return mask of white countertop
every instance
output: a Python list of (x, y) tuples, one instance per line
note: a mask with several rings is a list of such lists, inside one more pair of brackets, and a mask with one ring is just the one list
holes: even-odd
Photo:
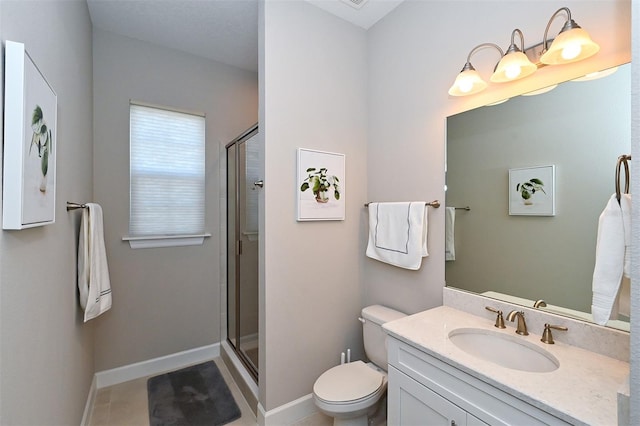
[[(567, 422), (594, 425), (617, 425), (617, 393), (629, 375), (629, 364), (624, 362), (556, 341), (555, 345), (545, 344), (540, 341), (541, 336), (530, 332), (529, 336), (518, 336), (513, 325), (509, 324), (506, 329), (497, 329), (492, 321), (445, 306), (442, 306), (383, 324), (384, 329), (392, 336), (510, 394)], [(561, 365), (555, 371), (543, 373), (527, 372), (506, 368), (466, 353), (449, 340), (448, 335), (453, 329), (469, 327), (483, 329), (516, 336), (547, 351), (557, 358)]]

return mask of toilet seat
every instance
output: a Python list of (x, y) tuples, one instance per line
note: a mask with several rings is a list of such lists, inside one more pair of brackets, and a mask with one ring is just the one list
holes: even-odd
[(368, 366), (363, 361), (356, 361), (350, 363), (339, 365), (328, 370), (317, 379), (313, 387), (313, 393), (319, 399), (327, 403), (334, 404), (351, 404), (368, 398), (379, 391), (386, 383), (386, 379), (384, 374)]

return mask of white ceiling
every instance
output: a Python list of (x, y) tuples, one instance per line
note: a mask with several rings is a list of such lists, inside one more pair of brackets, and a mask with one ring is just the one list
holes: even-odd
[[(94, 26), (103, 30), (215, 60), (247, 70), (258, 71), (258, 0), (87, 0), (91, 19)], [(404, 0), (366, 0), (360, 9), (356, 9), (341, 0), (304, 0), (310, 3), (365, 29), (369, 28)]]
[(353, 3), (349, 0), (304, 0), (326, 11), (335, 15), (364, 29), (368, 29), (394, 9), (405, 0), (363, 0), (359, 8), (355, 8), (348, 4)]
[(87, 0), (92, 23), (97, 28), (166, 47), (184, 51), (252, 71), (257, 71), (258, 49), (258, 0)]

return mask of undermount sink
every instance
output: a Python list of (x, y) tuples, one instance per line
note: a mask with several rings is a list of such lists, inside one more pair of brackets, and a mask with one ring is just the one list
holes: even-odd
[(471, 355), (507, 368), (530, 372), (550, 372), (556, 370), (559, 366), (559, 361), (549, 352), (531, 343), (526, 341), (524, 337), (510, 335), (489, 330), (473, 328), (460, 328), (449, 332), (449, 340), (459, 348)]

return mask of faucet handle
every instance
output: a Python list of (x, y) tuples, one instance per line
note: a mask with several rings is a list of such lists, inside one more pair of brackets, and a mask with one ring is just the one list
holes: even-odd
[(495, 308), (489, 306), (485, 306), (485, 309), (489, 311), (497, 314), (497, 316), (496, 321), (494, 326), (497, 328), (501, 328), (502, 329), (506, 328), (504, 321), (503, 314), (503, 312)]
[(543, 334), (541, 340), (544, 343), (551, 344), (555, 344), (552, 334), (551, 329), (554, 329), (562, 331), (567, 331), (568, 329), (567, 327), (555, 325), (551, 325), (547, 323), (544, 325), (544, 329)]

